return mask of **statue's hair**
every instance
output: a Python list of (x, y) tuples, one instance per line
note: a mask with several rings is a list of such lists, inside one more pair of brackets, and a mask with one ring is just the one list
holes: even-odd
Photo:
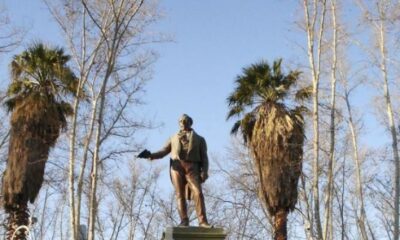
[(182, 119), (187, 119), (191, 127), (193, 124), (193, 120), (189, 115), (185, 114), (184, 114), (180, 117), (180, 121)]

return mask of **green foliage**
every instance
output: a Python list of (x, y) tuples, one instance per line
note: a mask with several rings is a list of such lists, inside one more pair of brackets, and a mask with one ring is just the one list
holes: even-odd
[(243, 118), (243, 119), (237, 121), (234, 125), (231, 130), (231, 134), (236, 134), (239, 130), (241, 128), (242, 135), (245, 142), (246, 143), (252, 138), (252, 134), (253, 130), (256, 120), (256, 116), (255, 112), (249, 112), (251, 113), (247, 113)]
[(12, 82), (9, 86), (7, 93), (8, 99), (5, 103), (9, 111), (12, 111), (18, 101), (23, 99), (32, 94), (39, 93), (43, 97), (49, 99), (59, 99), (64, 95), (76, 95), (78, 84), (78, 80), (70, 68), (66, 65), (71, 56), (65, 54), (63, 48), (49, 48), (41, 43), (35, 43), (25, 51), (14, 57), (11, 63), (11, 72)]
[(303, 101), (308, 99), (311, 98), (312, 94), (313, 87), (312, 86), (308, 86), (304, 88), (298, 90), (295, 95), (295, 99), (298, 101)]
[[(232, 94), (229, 95), (227, 99), (229, 110), (227, 117), (227, 119), (244, 116), (242, 120), (236, 122), (232, 128), (231, 133), (236, 134), (240, 128), (244, 136), (244, 140), (247, 142), (251, 136), (252, 128), (257, 115), (257, 107), (258, 107), (267, 103), (282, 103), (286, 98), (291, 88), (294, 87), (300, 76), (300, 71), (291, 71), (287, 74), (284, 74), (282, 70), (282, 59), (278, 59), (273, 62), (271, 67), (265, 60), (245, 68), (243, 68), (243, 73), (237, 76), (235, 81), (236, 85), (235, 89)], [(311, 92), (309, 87), (297, 91), (295, 100), (302, 101), (310, 97)], [(245, 112), (249, 108), (253, 108), (250, 113)]]

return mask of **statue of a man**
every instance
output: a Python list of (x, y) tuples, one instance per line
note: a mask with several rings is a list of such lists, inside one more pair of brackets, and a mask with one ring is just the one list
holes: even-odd
[[(163, 158), (170, 153), (171, 161), (170, 171), (171, 179), (175, 189), (178, 212), (181, 219), (180, 227), (189, 226), (189, 219), (187, 213), (187, 206), (186, 199), (192, 197), (195, 204), (195, 208), (200, 227), (211, 228), (212, 226), (208, 224), (203, 194), (201, 185), (208, 177), (208, 163), (207, 148), (205, 139), (194, 131), (191, 127), (193, 123), (193, 119), (184, 113), (179, 120), (180, 131), (169, 138), (164, 147), (160, 150), (154, 153), (148, 152), (141, 156), (151, 160)], [(189, 190), (191, 194), (187, 194), (187, 190)]]

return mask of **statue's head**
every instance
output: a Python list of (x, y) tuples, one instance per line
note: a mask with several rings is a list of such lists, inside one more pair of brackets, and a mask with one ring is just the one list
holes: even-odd
[(191, 129), (191, 127), (193, 123), (193, 121), (191, 117), (186, 114), (183, 114), (179, 119), (179, 125), (181, 130), (187, 130)]

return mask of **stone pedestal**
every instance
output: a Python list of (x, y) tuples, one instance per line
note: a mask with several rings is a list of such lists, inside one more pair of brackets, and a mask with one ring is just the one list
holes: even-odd
[(207, 229), (209, 228), (193, 227), (168, 227), (163, 234), (162, 240), (223, 240), (226, 238), (226, 234), (222, 228), (213, 228)]

